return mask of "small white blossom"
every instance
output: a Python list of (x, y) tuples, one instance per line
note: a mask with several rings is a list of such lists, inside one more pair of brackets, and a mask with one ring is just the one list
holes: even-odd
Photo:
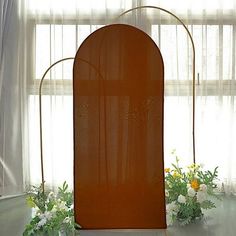
[(184, 203), (182, 204), (186, 203), (186, 199), (185, 196), (181, 195), (178, 196), (178, 202), (180, 203)]
[(71, 223), (71, 218), (70, 217), (66, 217), (63, 221), (63, 223), (67, 223), (65, 224), (70, 223)]
[(46, 216), (42, 213), (38, 213), (38, 217), (41, 219), (44, 219), (45, 217)]
[(201, 184), (200, 183), (199, 190), (203, 192), (207, 192), (207, 185), (203, 184)]
[(171, 182), (167, 181), (166, 180), (166, 184), (170, 189), (172, 186)]
[(187, 191), (189, 196), (192, 197), (194, 197), (196, 193), (194, 189), (190, 187), (189, 189), (188, 187), (188, 191)]
[(50, 200), (55, 198), (56, 197), (54, 193), (54, 192), (51, 191), (48, 195), (48, 199)]
[(66, 202), (64, 201), (59, 201), (58, 206), (59, 210), (61, 210), (68, 211), (68, 207), (66, 206)]
[(48, 212), (48, 211), (44, 213), (47, 220), (50, 220), (51, 219), (53, 215), (52, 212)]
[(40, 219), (44, 219), (49, 220), (52, 218), (52, 212), (50, 212), (46, 211), (45, 213), (41, 214), (38, 215)]
[(42, 218), (37, 224), (37, 225), (39, 228), (46, 224), (47, 220), (46, 218)]
[(169, 193), (168, 190), (165, 190), (165, 196), (168, 197), (169, 197)]
[(74, 204), (71, 204), (71, 207), (70, 205), (69, 210), (73, 210), (74, 208)]
[(188, 190), (191, 186), (191, 184), (187, 184), (187, 185)]
[(53, 214), (57, 212), (57, 207), (58, 206), (54, 205), (51, 211)]
[(197, 193), (197, 202), (201, 203), (205, 201), (206, 199), (207, 201), (207, 196), (205, 192), (200, 191), (198, 192)]

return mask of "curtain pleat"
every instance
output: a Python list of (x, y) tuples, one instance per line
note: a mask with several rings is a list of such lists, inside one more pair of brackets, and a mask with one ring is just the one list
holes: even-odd
[(22, 147), (23, 142), (22, 133), (23, 129), (22, 122), (22, 101), (21, 96), (22, 90), (21, 82), (19, 79), (19, 58), (18, 54), (19, 44), (19, 29), (18, 6), (16, 2), (17, 1), (5, 0), (0, 2), (0, 195), (8, 195), (22, 193), (24, 188), (23, 179), (23, 170), (22, 166), (23, 158), (22, 152), (23, 146)]

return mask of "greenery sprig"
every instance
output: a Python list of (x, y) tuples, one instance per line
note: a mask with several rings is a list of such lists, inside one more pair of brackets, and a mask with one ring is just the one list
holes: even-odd
[(28, 206), (35, 210), (35, 216), (31, 220), (29, 224), (25, 226), (25, 231), (23, 232), (23, 236), (41, 235), (56, 236), (63, 232), (64, 235), (74, 235), (75, 231), (75, 227), (80, 227), (74, 220), (73, 197), (73, 193), (68, 190), (68, 185), (65, 181), (62, 186), (58, 188), (57, 194), (52, 191), (47, 191), (43, 192), (42, 185), (38, 186), (33, 186), (31, 190), (28, 192), (27, 201)]

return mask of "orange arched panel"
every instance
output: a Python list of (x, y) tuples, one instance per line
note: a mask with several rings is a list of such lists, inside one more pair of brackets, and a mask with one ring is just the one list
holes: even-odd
[(163, 161), (163, 111), (164, 75), (163, 61), (159, 49), (148, 35), (133, 26), (118, 24), (104, 27), (91, 34), (83, 43), (79, 49), (75, 58), (73, 75), (74, 105), (74, 180), (75, 202), (75, 220), (85, 229), (134, 228), (138, 229), (153, 228), (166, 228), (165, 211)]

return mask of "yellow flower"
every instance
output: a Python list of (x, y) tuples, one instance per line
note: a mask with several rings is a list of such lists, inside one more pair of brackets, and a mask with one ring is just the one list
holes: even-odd
[(182, 177), (181, 174), (180, 174), (176, 171), (174, 171), (173, 177), (176, 178), (181, 178)]
[(188, 166), (189, 169), (193, 169), (194, 170), (200, 168), (200, 165), (196, 164), (193, 163), (192, 165)]
[(191, 182), (191, 186), (196, 192), (198, 190), (200, 185), (199, 184), (199, 183), (197, 179), (193, 179)]
[(165, 170), (165, 173), (170, 173), (170, 168), (165, 168), (164, 172)]

